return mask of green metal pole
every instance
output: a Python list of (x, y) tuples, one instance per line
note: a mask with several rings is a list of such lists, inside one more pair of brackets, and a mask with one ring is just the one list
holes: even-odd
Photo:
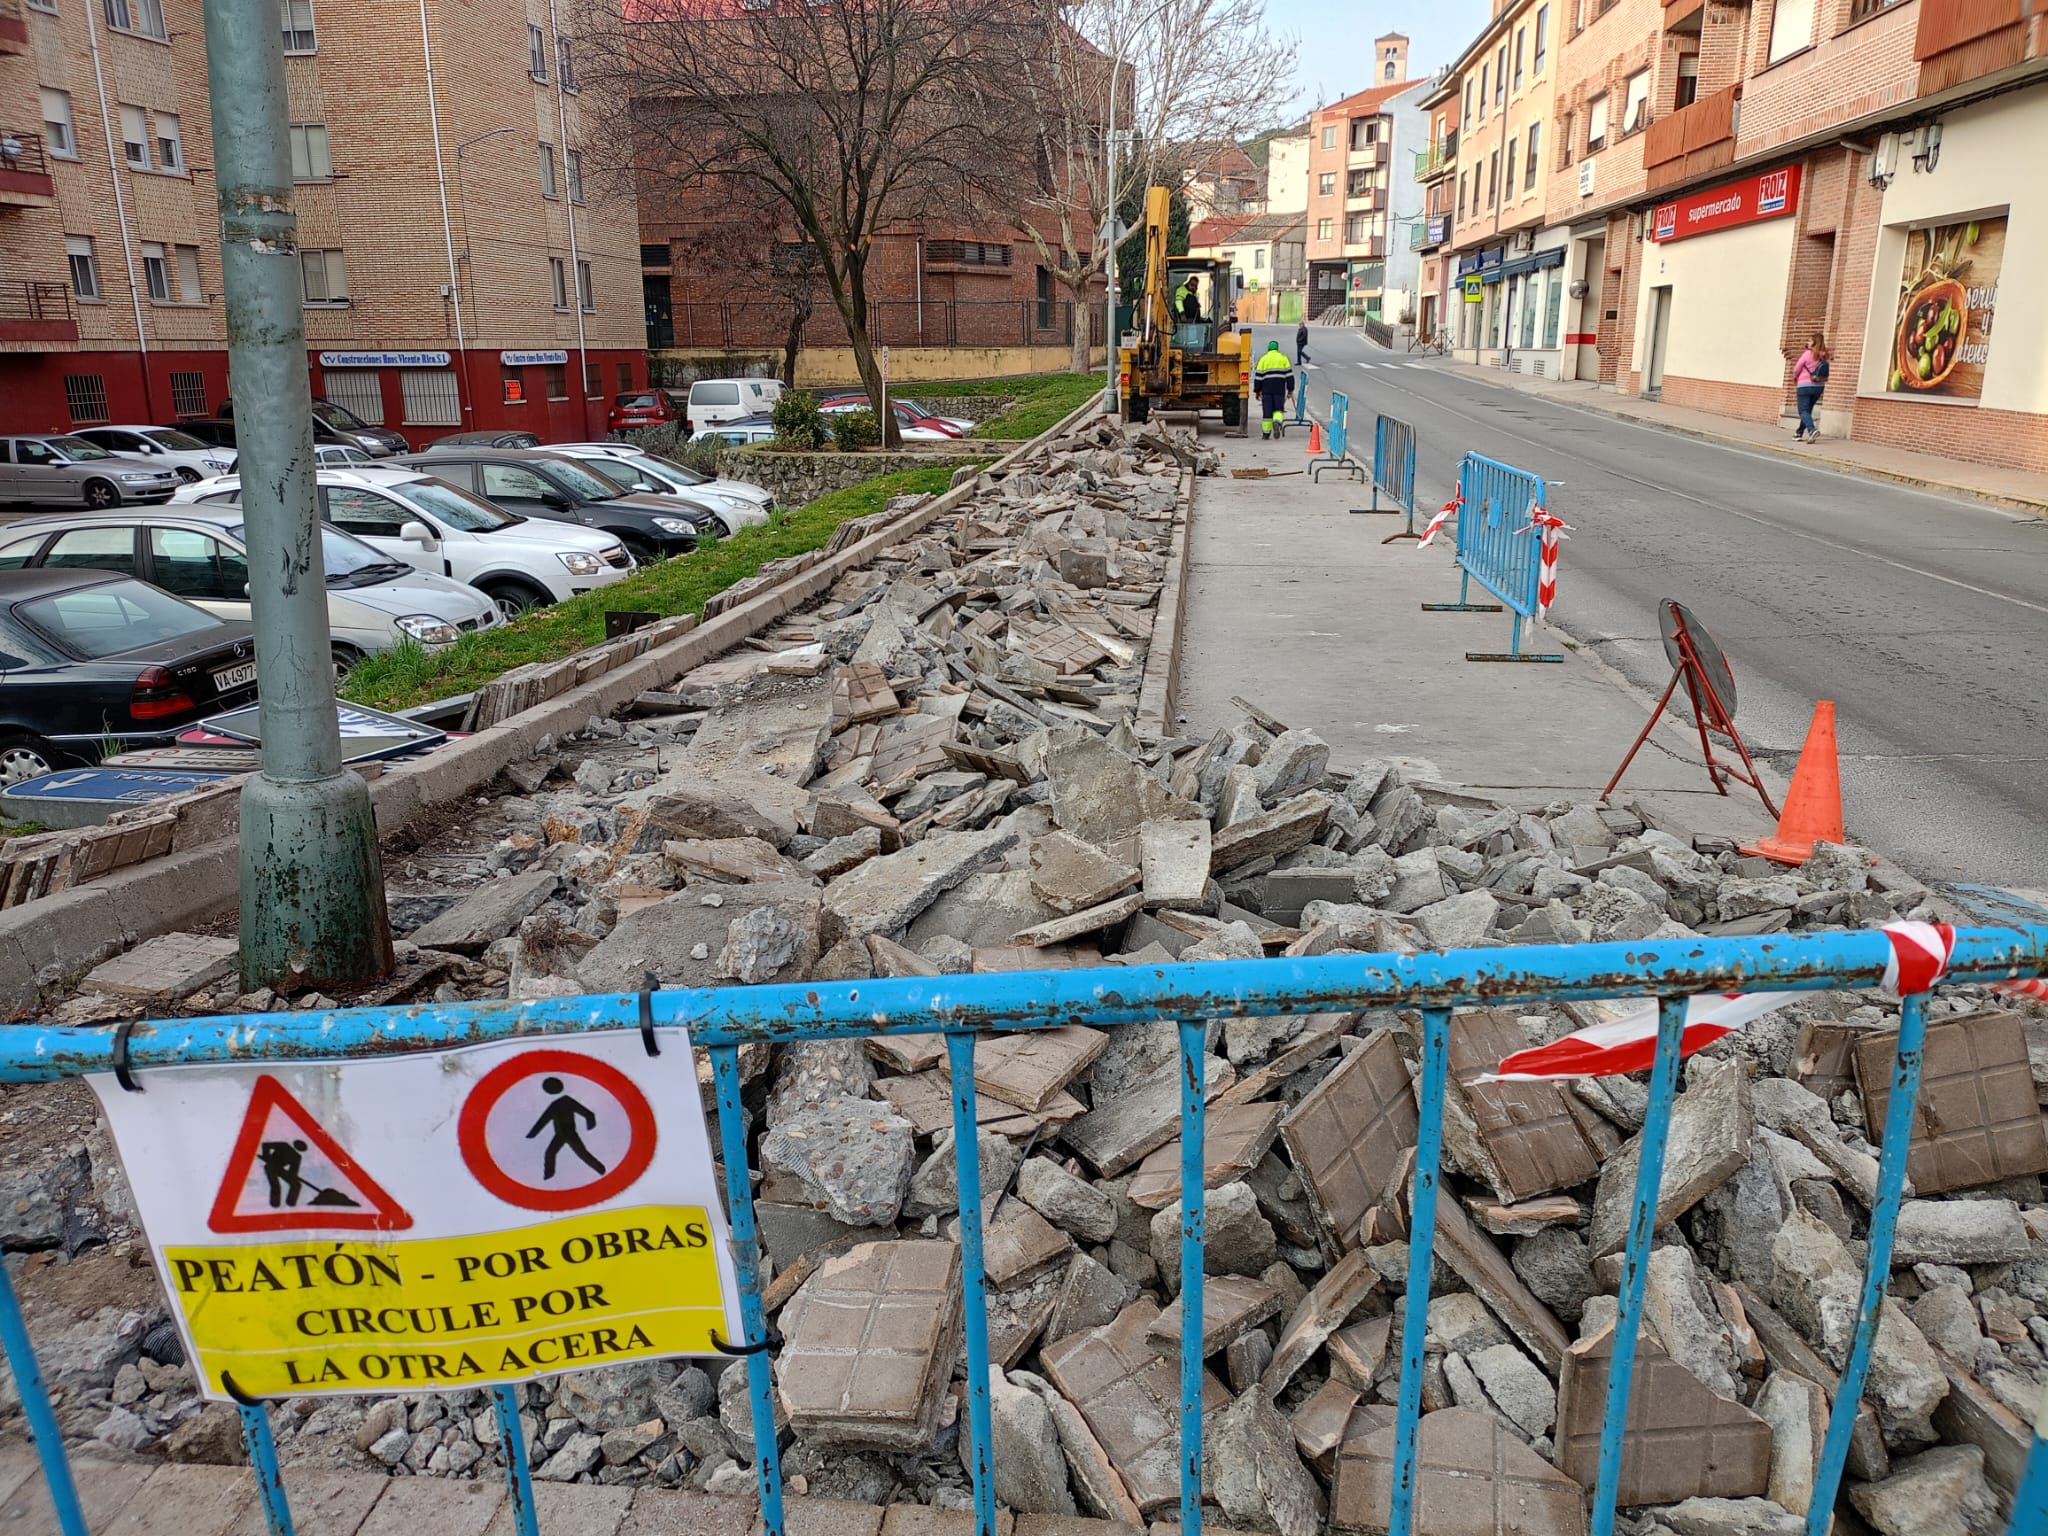
[(342, 765), (323, 564), (316, 512), (309, 387), (281, 31), (276, 0), (205, 0), (204, 10), (227, 325), (258, 670), (264, 767), (244, 785), (240, 802), (240, 956), (243, 985), (291, 991), (371, 979), (389, 972), (393, 959), (373, 813), (364, 781)]

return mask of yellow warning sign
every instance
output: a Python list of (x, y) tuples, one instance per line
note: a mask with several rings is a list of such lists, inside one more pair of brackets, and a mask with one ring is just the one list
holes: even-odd
[(173, 1300), (183, 1314), (207, 1389), (225, 1392), (227, 1375), (245, 1396), (506, 1384), (558, 1371), (712, 1350), (711, 1333), (727, 1325), (713, 1223), (702, 1206), (646, 1206), (611, 1210), (470, 1236), (406, 1241), (305, 1240), (163, 1248), (162, 1257)]

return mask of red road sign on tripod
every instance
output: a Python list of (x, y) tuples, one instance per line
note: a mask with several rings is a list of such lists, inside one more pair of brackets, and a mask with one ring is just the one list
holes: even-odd
[[(1718, 793), (1727, 795), (1726, 780), (1741, 782), (1755, 789), (1772, 818), (1779, 815), (1735, 725), (1737, 690), (1727, 660), (1704, 626), (1678, 601), (1665, 598), (1658, 609), (1664, 648), (1675, 669), (1651, 716), (1603, 792), (1603, 800), (1612, 793), (1668, 705), (1681, 680), (1685, 683), (1707, 770)], [(1715, 736), (1726, 740), (1740, 756), (1742, 766), (1716, 758), (1713, 746)]]

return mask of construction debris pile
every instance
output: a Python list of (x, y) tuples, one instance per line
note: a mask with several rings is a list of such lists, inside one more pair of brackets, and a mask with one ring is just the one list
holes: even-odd
[[(1628, 806), (1506, 807), (1372, 762), (1334, 765), (1324, 743), (1257, 710), (1210, 736), (1143, 740), (1133, 728), (1189, 449), (1156, 430), (1095, 423), (1042, 467), (1015, 473), (762, 638), (534, 757), (472, 824), (469, 894), (398, 872), (409, 987), (468, 998), (701, 986), (1777, 931), (1941, 916), (1938, 896), (1858, 849), (1824, 846), (1804, 868), (1781, 869)], [(1638, 1535), (1798, 1532), (1854, 1317), (1898, 1012), (1879, 995), (1815, 994), (1734, 1034), (1688, 1062), (1664, 1172), (1620, 1494)], [(1384, 1011), (1221, 1021), (1207, 1039), (1207, 1491), (1220, 1526), (1293, 1535), (1387, 1529), (1420, 1018)], [(1169, 1021), (991, 1037), (976, 1052), (998, 1499), (1018, 1511), (1169, 1520), (1178, 1498), (1180, 1142), (1177, 1025)], [(956, 1177), (942, 1038), (902, 1035), (742, 1051), (787, 1473), (794, 1491), (876, 1503), (968, 1504)], [(1425, 1529), (1583, 1533), (1646, 1090), (1640, 1078), (1476, 1085), (1505, 1055), (1594, 1021), (1598, 1004), (1456, 1014), (1421, 1437)], [(1998, 1531), (2048, 1374), (2047, 1019), (1977, 1006), (1957, 987), (1936, 1000), (1892, 1284), (1849, 1465), (1848, 1499), (1879, 1536)], [(523, 1389), (532, 1463), (541, 1479), (751, 1491), (753, 1432), (743, 1370), (712, 1364), (585, 1372)], [(163, 1345), (160, 1301), (55, 1351), (67, 1425), (116, 1446), (233, 1461), (232, 1413), (199, 1406)], [(290, 1402), (276, 1417), (285, 1463), (381, 1464), (398, 1474), (496, 1476), (495, 1427), (482, 1393)], [(118, 1175), (89, 1136), (73, 1158), (6, 1175), (7, 1247), (76, 1252), (120, 1237)], [(184, 1008), (235, 1002), (196, 957)], [(118, 1015), (104, 991), (70, 1004), (75, 1018)]]

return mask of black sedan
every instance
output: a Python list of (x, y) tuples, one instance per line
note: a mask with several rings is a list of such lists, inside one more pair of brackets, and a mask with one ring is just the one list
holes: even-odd
[(424, 446), (423, 452), (442, 452), (462, 448), (529, 449), (541, 447), (541, 440), (536, 433), (522, 429), (481, 429), (454, 433), (436, 439)]
[(507, 511), (533, 517), (570, 522), (611, 533), (643, 564), (690, 552), (697, 547), (698, 531), (716, 522), (714, 509), (674, 498), (640, 495), (597, 473), (589, 463), (548, 451), (457, 447), (403, 457), (395, 461), (479, 495)]
[(257, 694), (252, 629), (248, 623), (226, 621), (135, 578), (88, 568), (0, 569), (0, 784), (17, 783), (74, 762), (96, 763), (106, 753), (167, 744), (181, 731), (206, 716), (250, 702)]

